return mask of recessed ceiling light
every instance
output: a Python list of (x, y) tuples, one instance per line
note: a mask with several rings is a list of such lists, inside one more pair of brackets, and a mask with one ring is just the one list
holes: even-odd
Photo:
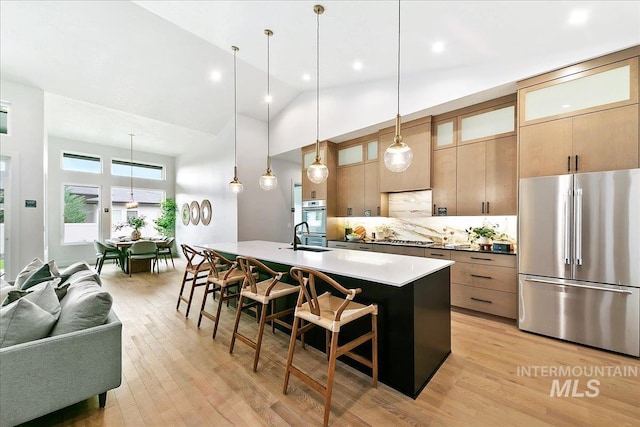
[(564, 104), (563, 103), (562, 108), (569, 108), (572, 106), (569, 104)]
[(302, 76), (302, 79), (305, 81), (309, 81), (310, 79), (310, 75), (308, 73), (304, 73)]
[(442, 42), (436, 42), (432, 44), (432, 51), (435, 53), (440, 53), (444, 51), (445, 47), (444, 43)]
[(265, 102), (270, 103), (271, 103), (273, 99), (272, 95), (269, 94), (265, 96)]
[(568, 23), (571, 25), (578, 25), (583, 24), (588, 20), (589, 16), (589, 14), (587, 10), (583, 9), (576, 9), (571, 12), (569, 16)]
[(216, 82), (220, 81), (221, 79), (221, 75), (220, 71), (216, 70), (215, 70), (211, 72), (211, 79)]
[(358, 71), (361, 70), (363, 66), (362, 62), (358, 61), (355, 61), (353, 64), (353, 66), (354, 70)]

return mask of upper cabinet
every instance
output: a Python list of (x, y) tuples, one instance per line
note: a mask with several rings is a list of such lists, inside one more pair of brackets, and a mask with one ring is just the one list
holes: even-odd
[(591, 172), (635, 168), (640, 166), (639, 138), (638, 83), (638, 61), (639, 47), (626, 50), (519, 82), (519, 174), (521, 178), (583, 172)]
[(334, 215), (335, 209), (335, 198), (337, 178), (336, 175), (336, 148), (335, 144), (329, 141), (322, 141), (320, 145), (319, 153), (322, 161), (329, 169), (329, 175), (326, 181), (320, 184), (315, 184), (310, 181), (307, 176), (307, 167), (315, 161), (316, 153), (316, 149), (315, 144), (310, 145), (302, 148), (302, 162), (303, 166), (302, 175), (302, 201), (317, 200), (327, 200), (327, 205), (328, 215)]
[(411, 164), (406, 171), (398, 173), (389, 171), (384, 164), (384, 153), (388, 146), (392, 144), (395, 133), (395, 127), (383, 129), (378, 133), (378, 141), (379, 175), (380, 191), (384, 193), (430, 189), (431, 185), (430, 179), (431, 173), (431, 116), (402, 124), (401, 133), (404, 141), (412, 149), (413, 157)]
[(432, 171), (432, 188), (433, 208), (432, 215), (438, 216), (465, 215), (515, 215), (517, 208), (517, 191), (516, 95), (508, 96), (444, 114), (434, 118), (432, 145), (433, 166)]
[(378, 174), (378, 146), (377, 133), (339, 144), (337, 151), (338, 164), (337, 171), (337, 202), (336, 216), (358, 216), (356, 217), (386, 215), (388, 211), (387, 196), (380, 193)]

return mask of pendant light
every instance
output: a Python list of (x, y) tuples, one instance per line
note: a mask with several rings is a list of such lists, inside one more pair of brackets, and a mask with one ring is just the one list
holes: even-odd
[(400, 0), (398, 0), (398, 42), (397, 53), (398, 57), (397, 62), (397, 104), (396, 129), (393, 143), (387, 148), (384, 154), (384, 163), (386, 168), (393, 172), (403, 172), (410, 166), (413, 156), (412, 150), (403, 140), (401, 133), (400, 98), (400, 24), (401, 20), (400, 7)]
[(260, 187), (265, 191), (269, 191), (277, 187), (277, 180), (276, 176), (272, 174), (271, 168), (270, 145), (270, 103), (272, 99), (270, 89), (270, 57), (269, 42), (270, 38), (274, 33), (270, 30), (265, 28), (264, 32), (267, 36), (267, 95), (266, 99), (267, 103), (267, 168), (265, 173), (260, 177), (259, 182)]
[(230, 191), (237, 194), (243, 191), (243, 186), (238, 179), (237, 168), (237, 82), (236, 59), (236, 54), (239, 48), (235, 46), (232, 46), (232, 50), (234, 51), (234, 176), (233, 180), (229, 183), (229, 187)]
[(134, 209), (138, 207), (138, 202), (134, 200), (133, 185), (133, 140), (134, 134), (129, 134), (130, 138), (130, 201), (126, 203), (126, 209)]
[(324, 7), (320, 5), (315, 5), (313, 9), (317, 16), (317, 64), (316, 95), (316, 155), (315, 160), (307, 169), (307, 176), (312, 183), (319, 184), (326, 181), (329, 173), (329, 171), (326, 165), (322, 163), (319, 153), (319, 31), (320, 26), (319, 21), (319, 17), (324, 11)]

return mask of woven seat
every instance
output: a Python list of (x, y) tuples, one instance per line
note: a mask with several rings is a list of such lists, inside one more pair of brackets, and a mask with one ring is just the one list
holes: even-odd
[[(281, 318), (293, 313), (293, 307), (275, 312), (275, 300), (298, 292), (299, 286), (288, 284), (280, 281), (288, 272), (276, 272), (258, 260), (246, 257), (238, 256), (236, 259), (245, 276), (239, 298), (232, 338), (230, 346), (230, 354), (233, 350), (236, 338), (255, 349), (253, 372), (257, 371), (257, 366), (259, 358), (265, 323), (272, 322), (272, 330), (275, 334), (275, 322), (291, 330), (291, 325), (281, 320)], [(255, 342), (237, 331), (241, 315), (243, 309), (256, 304), (262, 304), (260, 313), (259, 328), (257, 337)], [(249, 304), (245, 305), (245, 299), (252, 300)], [(267, 315), (269, 305), (271, 309), (271, 314)], [(265, 280), (256, 279), (266, 276)]]
[(116, 266), (121, 262), (122, 256), (121, 252), (114, 246), (104, 244), (98, 241), (94, 241), (94, 246), (96, 253), (96, 264), (95, 268), (99, 276), (103, 265), (105, 260), (115, 260)]
[[(378, 367), (377, 334), (377, 304), (364, 305), (353, 301), (354, 297), (361, 292), (361, 289), (347, 289), (325, 274), (308, 268), (294, 267), (290, 270), (291, 277), (300, 283), (300, 290), (296, 306), (284, 379), (283, 391), (286, 395), (290, 374), (293, 374), (315, 390), (322, 394), (325, 400), (324, 417), (324, 426), (328, 425), (334, 376), (337, 357), (344, 355), (357, 361), (372, 369), (373, 386), (377, 386)], [(315, 326), (323, 327), (326, 331), (326, 348), (329, 364), (326, 384), (322, 384), (293, 364), (293, 359), (297, 337)], [(339, 333), (342, 327), (351, 322), (366, 315), (371, 315), (371, 330), (345, 344), (338, 346)], [(343, 299), (328, 292), (318, 296), (316, 290), (316, 279), (327, 284), (344, 295)], [(372, 350), (371, 360), (350, 351), (371, 340)]]
[[(187, 263), (186, 264), (176, 308), (178, 311), (181, 301), (185, 301), (187, 304), (187, 309), (184, 317), (188, 317), (193, 296), (196, 287), (207, 285), (207, 277), (211, 268), (203, 252), (197, 250), (183, 243), (181, 247)], [(191, 283), (191, 287), (188, 298), (183, 296), (184, 288), (189, 280)]]
[[(204, 250), (203, 254), (209, 265), (215, 265), (217, 268), (210, 269), (207, 278), (206, 288), (204, 293), (197, 327), (200, 327), (203, 316), (208, 318), (214, 322), (214, 328), (211, 339), (215, 339), (217, 331), (222, 305), (225, 301), (229, 306), (229, 300), (238, 299), (240, 294), (239, 290), (245, 276), (243, 271), (238, 266), (238, 262), (230, 260), (218, 253), (212, 250)], [(216, 315), (205, 311), (206, 300), (209, 294), (213, 294), (213, 299), (215, 300), (216, 291), (219, 295)]]

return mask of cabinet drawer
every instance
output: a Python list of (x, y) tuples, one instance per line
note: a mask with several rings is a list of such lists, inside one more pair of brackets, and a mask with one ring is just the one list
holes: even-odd
[(328, 241), (328, 247), (333, 248), (347, 249), (351, 250), (372, 251), (372, 245), (366, 243), (348, 242), (332, 241)]
[(441, 259), (447, 259), (447, 260), (451, 259), (451, 250), (443, 249), (432, 249), (429, 248), (425, 249), (425, 254), (424, 256), (428, 258)]
[(517, 315), (517, 294), (514, 293), (478, 288), (470, 286), (455, 284), (451, 284), (451, 305), (509, 318), (516, 319)]
[(454, 283), (514, 293), (517, 292), (517, 274), (515, 268), (456, 262), (451, 269), (451, 282)]
[(504, 255), (491, 253), (481, 252), (452, 251), (451, 259), (457, 262), (491, 265), (516, 268), (516, 255)]
[(374, 252), (380, 252), (387, 253), (404, 255), (413, 256), (424, 257), (425, 252), (424, 248), (415, 247), (399, 246), (379, 244), (376, 244), (374, 248)]

